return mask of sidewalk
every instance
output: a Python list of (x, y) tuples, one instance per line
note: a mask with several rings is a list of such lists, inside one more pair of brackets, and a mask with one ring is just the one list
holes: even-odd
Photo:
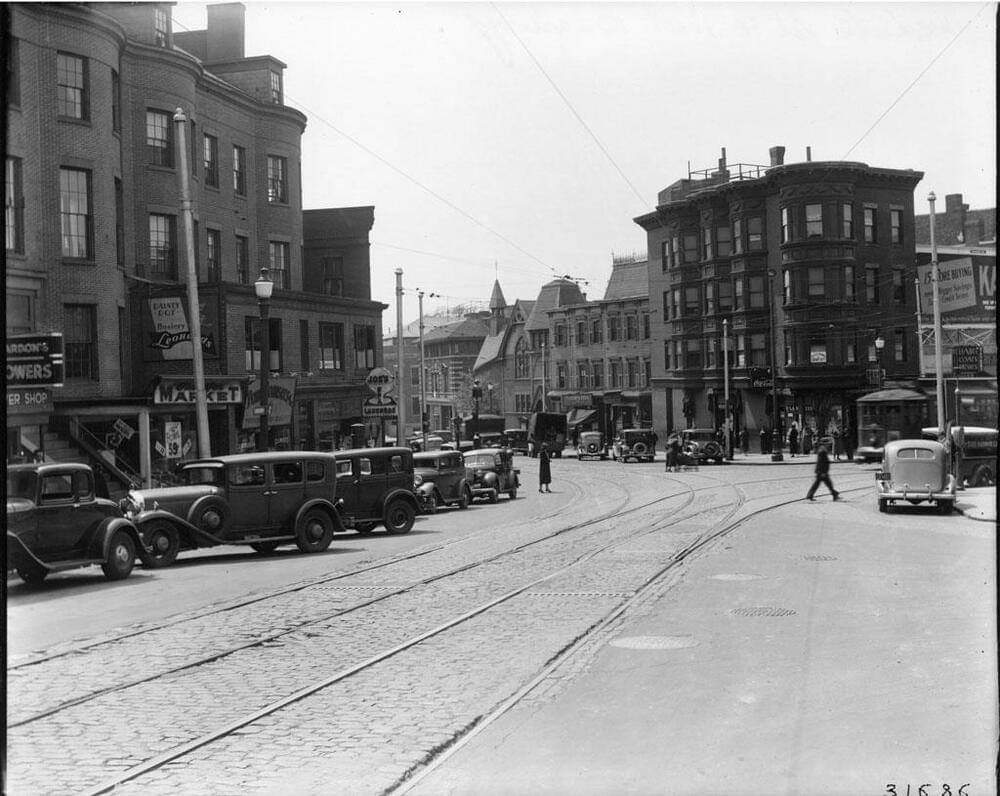
[[(543, 688), (475, 735), (411, 791), (421, 796), (519, 794), (602, 796), (609, 794), (804, 794), (917, 793), (987, 793), (996, 793), (997, 673), (996, 535), (994, 529), (956, 515), (946, 518), (927, 513), (879, 515), (868, 495), (840, 502), (797, 503), (741, 526), (713, 548), (686, 560), (669, 590), (634, 611), (602, 639), (582, 668), (555, 674)], [(990, 501), (996, 489), (962, 491), (966, 512)]]
[(996, 486), (991, 487), (984, 487), (968, 488), (958, 491), (955, 508), (967, 518), (997, 524), (997, 511)]

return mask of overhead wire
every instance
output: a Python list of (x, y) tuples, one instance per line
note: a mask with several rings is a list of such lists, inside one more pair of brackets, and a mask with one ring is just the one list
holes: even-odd
[(511, 33), (573, 115), (628, 186), (644, 208), (649, 206), (646, 200), (640, 193), (629, 179), (604, 145), (576, 109), (530, 49), (495, 3), (491, 2), (490, 5), (505, 24)]

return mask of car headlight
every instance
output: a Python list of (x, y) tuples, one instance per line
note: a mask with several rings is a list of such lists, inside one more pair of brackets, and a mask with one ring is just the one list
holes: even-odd
[(414, 486), (415, 488), (421, 486), (423, 482), (423, 480), (422, 476), (414, 474)]
[(140, 495), (130, 492), (122, 500), (119, 505), (124, 514), (131, 515), (137, 514), (145, 510), (144, 498)]

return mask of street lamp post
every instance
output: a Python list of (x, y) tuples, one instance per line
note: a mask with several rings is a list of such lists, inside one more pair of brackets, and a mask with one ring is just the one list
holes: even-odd
[(955, 399), (955, 425), (960, 427), (960, 388), (956, 379), (956, 386), (954, 391)]
[(728, 319), (723, 318), (723, 343), (724, 379), (725, 421), (725, 443), (726, 459), (733, 460), (733, 433), (730, 409), (729, 374), (728, 349)]
[(768, 299), (770, 338), (770, 343), (769, 347), (772, 388), (772, 448), (771, 461), (783, 461), (782, 446), (782, 436), (779, 425), (779, 418), (776, 363), (775, 349), (776, 341), (774, 318), (772, 278), (777, 275), (774, 269), (767, 269), (768, 281)]
[(479, 379), (474, 379), (471, 393), (474, 405), (473, 410), (473, 423), (472, 436), (474, 437), (478, 434), (479, 428), (479, 418), (480, 402), (482, 395), (482, 389)]
[(254, 291), (258, 300), (261, 330), (260, 343), (261, 350), (260, 365), (260, 375), (261, 411), (257, 447), (257, 451), (267, 451), (269, 444), (269, 350), (270, 346), (269, 333), (269, 303), (273, 290), (273, 283), (269, 277), (269, 273), (267, 267), (261, 267), (260, 276), (254, 283)]
[(882, 352), (885, 346), (885, 339), (880, 335), (875, 338), (874, 343), (876, 350), (877, 389), (882, 389), (884, 385), (884, 372), (881, 363)]

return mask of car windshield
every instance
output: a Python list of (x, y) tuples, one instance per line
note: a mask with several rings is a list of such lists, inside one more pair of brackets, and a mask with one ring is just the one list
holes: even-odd
[(465, 462), (466, 466), (473, 467), (493, 467), (495, 463), (494, 456), (487, 454), (483, 455), (465, 456)]
[(31, 470), (23, 470), (21, 471), (8, 471), (7, 476), (7, 498), (23, 498), (34, 499), (36, 494), (37, 474)]
[(181, 480), (184, 485), (221, 485), (222, 468), (218, 467), (194, 466), (184, 468), (181, 474)]

